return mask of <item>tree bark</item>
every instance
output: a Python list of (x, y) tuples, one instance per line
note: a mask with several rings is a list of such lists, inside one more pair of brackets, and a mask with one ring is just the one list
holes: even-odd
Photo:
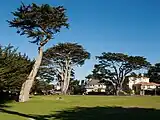
[(120, 87), (117, 87), (116, 90), (116, 95), (119, 96), (121, 94), (119, 94), (121, 90)]
[(62, 94), (66, 94), (66, 90), (67, 82), (68, 73), (68, 69), (69, 65), (67, 60), (66, 63), (65, 67), (66, 67), (64, 76), (63, 83)]
[(63, 90), (62, 92), (64, 83), (65, 82), (61, 81), (60, 84), (61, 93), (63, 93)]
[(64, 76), (65, 78), (63, 71), (64, 73), (63, 69), (62, 72), (60, 74), (61, 78), (60, 82), (60, 86), (61, 94), (63, 94), (64, 81)]
[(19, 97), (19, 102), (24, 102), (29, 100), (29, 94), (35, 78), (36, 76), (41, 63), (43, 54), (43, 50), (41, 46), (39, 49), (39, 54), (36, 60), (30, 73), (27, 79), (22, 85)]
[(66, 81), (66, 85), (64, 90), (65, 94), (66, 94), (68, 90), (71, 77), (71, 68), (69, 68), (68, 71), (67, 76), (68, 74)]
[(62, 94), (66, 95), (64, 94), (66, 94), (65, 88), (66, 90), (67, 82), (67, 77), (64, 77), (64, 79), (62, 89)]
[(121, 91), (122, 91), (122, 83), (121, 83), (117, 86), (116, 91), (116, 95), (119, 96)]

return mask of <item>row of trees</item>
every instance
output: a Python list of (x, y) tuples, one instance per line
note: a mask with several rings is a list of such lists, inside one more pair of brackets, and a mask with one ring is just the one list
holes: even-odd
[[(57, 81), (61, 86), (61, 93), (65, 94), (70, 91), (72, 94), (83, 93), (85, 89), (79, 85), (79, 81), (75, 80), (74, 76), (75, 70), (74, 72), (75, 67), (83, 65), (86, 59), (89, 59), (90, 55), (87, 51), (84, 50), (82, 46), (75, 43), (60, 43), (50, 48), (45, 51), (40, 68), (37, 75), (37, 79), (34, 80), (32, 88), (29, 92), (32, 93), (36, 92), (40, 92), (53, 89), (53, 85), (48, 84), (53, 81)], [(120, 53), (102, 53), (102, 56), (96, 56), (99, 63), (95, 65), (94, 70), (93, 68), (92, 74), (88, 75), (87, 78), (98, 79), (102, 82), (109, 86), (110, 86), (111, 90), (116, 92), (114, 93), (118, 95), (121, 90), (122, 92), (123, 85), (126, 81), (126, 77), (132, 75), (133, 77), (135, 71), (137, 70), (149, 68), (148, 72), (146, 76), (150, 77), (150, 81), (160, 83), (160, 64), (158, 63), (153, 66), (151, 66), (149, 62), (146, 61), (146, 58), (138, 56), (130, 56)], [(0, 47), (0, 85), (1, 91), (10, 91), (14, 93), (19, 92), (29, 73), (30, 72), (35, 61), (30, 59), (24, 54), (19, 53), (13, 46), (9, 45), (8, 46)]]
[(44, 58), (40, 71), (39, 72), (40, 77), (47, 77), (47, 76), (53, 80), (53, 79), (57, 79), (61, 84), (61, 89), (63, 94), (66, 94), (67, 91), (69, 86), (70, 80), (73, 75), (74, 71), (74, 67), (79, 65), (83, 65), (85, 60), (90, 58), (90, 54), (86, 51), (85, 51), (81, 45), (69, 43), (61, 44), (56, 45), (44, 52), (44, 57), (43, 56), (43, 47), (52, 39), (53, 39), (55, 34), (59, 32), (60, 32), (61, 28), (64, 27), (68, 28), (69, 26), (68, 22), (68, 18), (66, 15), (66, 8), (65, 10), (63, 6), (56, 6), (58, 7), (51, 6), (47, 4), (38, 5), (34, 3), (28, 5), (24, 5), (22, 2), (22, 4), (16, 11), (12, 12), (14, 18), (12, 20), (8, 20), (9, 26), (12, 27), (16, 28), (18, 34), (27, 36), (28, 38), (32, 38), (31, 43), (36, 43), (38, 46), (38, 56), (34, 63), (31, 71), (28, 69), (30, 73), (22, 85), (19, 97), (19, 102), (24, 102), (28, 100), (29, 98), (29, 94), (34, 83), (35, 77), (36, 77), (42, 61), (42, 58)]
[[(75, 67), (81, 66), (84, 64), (85, 60), (90, 58), (90, 53), (85, 50), (82, 46), (77, 44), (78, 43), (60, 43), (44, 51), (44, 56), (43, 56), (41, 65), (37, 75), (36, 76), (37, 79), (35, 79), (32, 85), (31, 90), (29, 90), (29, 93), (31, 93), (49, 89), (51, 90), (54, 86), (49, 85), (50, 82), (55, 81), (60, 83), (61, 87), (61, 93), (66, 95), (69, 87), (71, 89), (69, 90), (78, 89), (76, 88), (81, 86), (77, 85), (79, 84), (79, 82), (74, 80), (74, 71)], [(15, 49), (11, 46), (10, 45), (6, 47), (1, 47), (1, 59), (0, 64), (1, 64), (0, 68), (1, 78), (0, 76), (1, 84), (1, 90), (3, 90), (15, 92), (19, 92), (21, 87), (26, 81), (27, 76), (32, 69), (33, 63), (34, 65), (35, 60), (29, 60), (27, 56), (17, 52), (17, 49)], [(76, 84), (77, 87), (75, 87)]]
[[(20, 7), (16, 11), (12, 12), (13, 16), (13, 20), (8, 20), (9, 26), (17, 29), (18, 34), (27, 36), (27, 38), (31, 38), (29, 42), (37, 44), (37, 48), (38, 56), (36, 60), (30, 61), (26, 55), (18, 54), (14, 48), (10, 46), (6, 47), (0, 47), (1, 52), (0, 65), (0, 76), (1, 84), (2, 88), (10, 90), (11, 86), (13, 87), (15, 85), (10, 85), (10, 83), (15, 84), (16, 88), (19, 85), (20, 90), (19, 101), (24, 102), (28, 100), (31, 89), (36, 82), (35, 81), (36, 75), (46, 80), (58, 80), (61, 84), (61, 89), (63, 94), (66, 94), (71, 81), (74, 76), (74, 70), (76, 66), (80, 66), (84, 64), (85, 60), (90, 58), (90, 54), (80, 45), (73, 43), (61, 43), (50, 48), (43, 52), (43, 47), (51, 40), (53, 39), (55, 34), (60, 32), (62, 27), (69, 28), (68, 18), (66, 14), (66, 9), (62, 6), (51, 6), (47, 4), (38, 5), (34, 3), (33, 4), (25, 5), (22, 3)], [(138, 70), (142, 68), (147, 67), (149, 63), (147, 62), (145, 58), (137, 56), (130, 56), (122, 54), (112, 53), (103, 53), (102, 56), (98, 56), (99, 64), (95, 65), (95, 69), (93, 71), (92, 77), (98, 77), (102, 80), (111, 82), (118, 93), (121, 89), (121, 85), (124, 81), (125, 77), (134, 70)]]

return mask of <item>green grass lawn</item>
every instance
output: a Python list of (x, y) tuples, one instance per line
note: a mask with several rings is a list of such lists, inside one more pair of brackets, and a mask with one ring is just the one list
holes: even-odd
[(56, 98), (60, 96), (38, 96), (31, 98), (30, 102), (22, 103), (8, 103), (4, 105), (1, 105), (0, 112), (0, 120), (31, 120), (31, 118), (37, 120), (133, 120), (131, 119), (138, 120), (147, 120), (160, 119), (160, 97), (153, 96), (135, 97), (124, 97), (102, 96), (62, 96), (62, 100), (57, 100)]

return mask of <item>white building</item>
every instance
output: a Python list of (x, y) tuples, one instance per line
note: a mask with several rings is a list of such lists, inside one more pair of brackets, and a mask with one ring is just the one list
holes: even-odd
[(134, 85), (139, 83), (142, 82), (146, 83), (144, 82), (149, 83), (149, 78), (145, 77), (129, 77), (129, 84), (128, 84), (130, 89), (132, 90)]
[(93, 80), (89, 80), (86, 85), (85, 87), (86, 91), (86, 93), (91, 92), (105, 92), (106, 86), (104, 83), (100, 83), (99, 80), (95, 79), (91, 79)]
[(135, 93), (136, 91), (136, 94), (145, 95), (145, 91), (156, 91), (156, 89), (159, 85), (160, 87), (160, 84), (155, 83), (151, 82), (149, 82), (149, 78), (143, 76), (141, 77), (129, 77), (129, 84), (128, 85), (131, 90)]
[[(160, 88), (160, 84), (155, 83), (151, 82), (149, 82), (149, 78), (147, 77), (142, 76), (140, 77), (129, 77), (128, 80), (129, 78), (128, 86), (131, 91), (132, 89), (132, 94), (136, 94), (145, 95), (145, 92), (148, 91), (156, 91), (156, 89), (159, 85)], [(88, 81), (85, 87), (86, 91), (86, 93), (93, 92), (106, 92), (106, 87), (107, 87), (104, 83), (100, 83), (98, 79), (92, 79), (88, 80)]]

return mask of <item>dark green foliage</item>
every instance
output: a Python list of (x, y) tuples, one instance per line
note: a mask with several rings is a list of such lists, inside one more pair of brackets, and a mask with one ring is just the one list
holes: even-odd
[[(61, 82), (62, 80), (61, 76), (60, 75), (60, 71), (56, 69), (59, 69), (57, 68), (53, 65), (50, 64), (49, 66), (46, 65), (47, 66), (41, 66), (37, 75), (39, 77), (41, 78), (39, 79), (46, 80), (47, 83), (49, 83), (53, 81), (57, 82)], [(71, 80), (73, 80), (75, 76), (75, 73), (73, 69), (72, 68), (71, 75)], [(43, 64), (42, 62), (43, 65), (45, 64), (43, 60)]]
[(69, 90), (70, 94), (77, 95), (77, 94), (82, 95), (85, 91), (84, 84), (81, 84), (80, 86), (80, 81), (78, 80), (71, 80), (70, 83)]
[(122, 53), (109, 53), (111, 52), (105, 53), (106, 52), (102, 53), (102, 56), (98, 56), (96, 57), (103, 66), (104, 64), (107, 68), (109, 66), (115, 67), (113, 66), (118, 66), (119, 63), (120, 65), (119, 67), (121, 68), (118, 70), (123, 70), (123, 69), (127, 72), (125, 72), (126, 74), (133, 70), (138, 70), (142, 68), (147, 67), (150, 65), (146, 60), (146, 58), (139, 56), (129, 56)]
[(54, 37), (53, 35), (60, 31), (61, 27), (63, 27), (63, 26), (68, 28), (68, 24), (67, 21), (68, 19), (65, 13), (65, 8), (64, 10), (63, 6), (54, 7), (47, 4), (43, 4), (40, 6), (34, 3), (33, 3), (30, 5), (24, 5), (22, 2), (22, 5), (14, 12), (12, 12), (14, 19), (8, 22), (10, 26), (10, 27), (14, 27), (17, 28), (17, 33), (19, 33), (21, 35), (25, 35), (30, 38), (33, 38), (32, 43), (36, 43), (40, 45), (41, 46), (45, 45), (48, 41)]
[(53, 85), (49, 84), (50, 82), (43, 80), (36, 79), (34, 82), (34, 84), (31, 90), (31, 93), (35, 94), (35, 93), (39, 95), (41, 95), (44, 94), (42, 95), (48, 94), (49, 90), (52, 90), (53, 89)]
[(71, 60), (71, 63), (69, 64), (82, 65), (83, 65), (85, 61), (85, 60), (90, 58), (90, 53), (87, 52), (83, 47), (84, 46), (79, 45), (76, 43), (60, 43), (48, 49), (47, 50), (44, 54), (44, 55), (46, 59), (50, 59), (50, 61), (54, 61), (61, 62), (63, 65), (66, 59)]
[(150, 79), (150, 82), (153, 82), (160, 83), (160, 63), (156, 63), (156, 64), (150, 67), (147, 75)]
[(0, 50), (0, 89), (3, 90), (18, 90), (20, 89), (22, 84), (27, 77), (31, 69), (32, 69), (33, 61), (29, 60), (27, 56), (24, 54), (23, 56), (22, 54), (17, 52), (17, 48), (16, 50), (13, 46), (7, 45), (9, 46), (3, 47), (1, 45)]
[(52, 67), (48, 67), (44, 66), (42, 68), (41, 66), (37, 75), (39, 77), (41, 78), (39, 79), (45, 80), (49, 83), (53, 81), (55, 81), (59, 79), (59, 77), (56, 73), (54, 69)]
[(95, 68), (93, 72), (97, 73), (99, 72), (101, 76), (98, 76), (103, 78), (105, 75), (105, 78), (110, 79), (121, 79), (125, 76), (132, 72), (134, 70), (138, 70), (144, 68), (146, 68), (151, 64), (145, 60), (147, 59), (140, 56), (129, 56), (122, 53), (102, 53), (102, 56), (99, 56), (95, 57), (99, 60), (99, 64), (97, 64), (96, 63)]

